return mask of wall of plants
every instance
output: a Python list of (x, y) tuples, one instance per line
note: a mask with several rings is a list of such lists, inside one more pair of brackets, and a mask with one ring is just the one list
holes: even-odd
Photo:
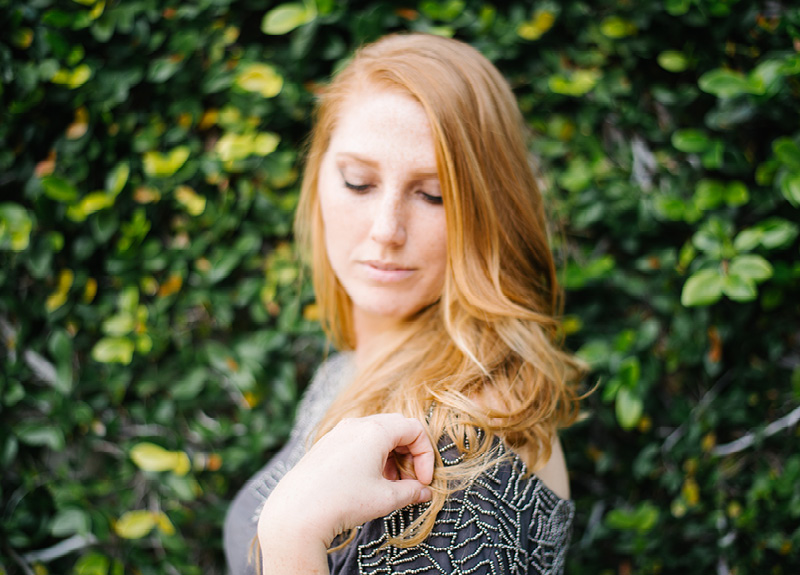
[(800, 149), (800, 8), (792, 1), (722, 0), (485, 2), (478, 0), (365, 1), (173, 0), (0, 0), (0, 392), (0, 574), (224, 574), (220, 528), (229, 499), (287, 437), (298, 397), (325, 352), (307, 279), (301, 271), (290, 233), (304, 142), (315, 91), (358, 45), (392, 31), (412, 30), (457, 37), (477, 46), (510, 80), (531, 129), (531, 150), (541, 167), (567, 299), (565, 341), (593, 367), (583, 420), (564, 435), (577, 511), (568, 574), (790, 574), (800, 567)]

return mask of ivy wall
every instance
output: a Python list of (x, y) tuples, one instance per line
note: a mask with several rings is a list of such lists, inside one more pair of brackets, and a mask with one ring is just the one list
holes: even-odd
[(800, 11), (795, 2), (727, 0), (481, 2), (477, 0), (395, 2), (314, 0), (280, 5), (264, 0), (0, 0), (0, 406), (0, 573), (140, 574), (223, 574), (220, 526), (230, 497), (286, 438), (299, 394), (325, 352), (307, 279), (301, 274), (290, 234), (301, 156), (315, 90), (356, 46), (391, 31), (416, 30), (457, 37), (475, 45), (509, 77), (534, 136), (531, 149), (542, 168), (567, 297), (565, 341), (594, 367), (585, 419), (564, 435), (578, 511), (568, 574), (695, 573), (797, 573), (800, 565), (800, 267)]

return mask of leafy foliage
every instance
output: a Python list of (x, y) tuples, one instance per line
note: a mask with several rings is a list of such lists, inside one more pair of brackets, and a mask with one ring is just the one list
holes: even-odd
[(409, 4), (308, 0), (275, 5), (255, 0), (200, 0), (190, 3), (97, 0), (0, 2), (6, 32), (0, 40), (0, 358), (0, 502), (0, 572), (110, 573), (222, 573), (220, 527), (228, 499), (286, 438), (300, 390), (324, 352), (311, 295), (291, 243), (291, 217), (297, 200), (300, 159), (315, 89), (358, 45), (392, 31), (416, 29), (469, 41), (495, 62), (512, 84), (531, 129), (554, 222), (568, 300), (564, 329), (568, 344), (593, 366), (597, 390), (585, 402), (588, 417), (564, 436), (578, 512), (569, 573), (789, 573), (800, 561), (800, 458), (797, 453), (800, 377), (798, 214), (800, 187), (800, 10), (790, 3), (714, 0), (619, 3), (602, 0), (489, 3), (472, 0), (424, 0)]

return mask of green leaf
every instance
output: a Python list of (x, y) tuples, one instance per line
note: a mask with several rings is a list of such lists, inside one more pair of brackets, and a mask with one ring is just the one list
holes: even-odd
[(65, 395), (69, 394), (72, 390), (73, 384), (73, 372), (72, 367), (73, 351), (72, 340), (65, 330), (58, 329), (53, 332), (48, 340), (48, 348), (56, 363), (56, 377), (55, 386), (58, 391)]
[(176, 382), (174, 385), (170, 386), (170, 393), (172, 397), (179, 401), (189, 400), (197, 397), (204, 387), (208, 378), (206, 369), (202, 367), (197, 367)]
[(673, 16), (679, 16), (687, 13), (691, 5), (691, 0), (665, 0), (665, 8), (668, 13)]
[(752, 93), (752, 86), (746, 77), (742, 73), (720, 68), (705, 73), (699, 78), (698, 83), (701, 90), (714, 95), (720, 98), (732, 98), (739, 95)]
[(751, 279), (734, 274), (728, 274), (725, 278), (723, 289), (723, 293), (735, 301), (744, 302), (753, 300), (757, 295), (757, 291), (755, 283)]
[(105, 188), (109, 195), (116, 197), (121, 192), (128, 180), (130, 172), (130, 165), (126, 162), (120, 162), (108, 175), (105, 184)]
[(641, 371), (640, 363), (638, 357), (634, 356), (630, 356), (621, 363), (617, 376), (620, 380), (622, 385), (630, 389), (635, 389), (639, 382)]
[(727, 205), (732, 207), (744, 205), (748, 202), (750, 197), (747, 186), (743, 182), (736, 180), (728, 183), (724, 192), (725, 202)]
[(132, 360), (135, 347), (134, 342), (127, 338), (123, 337), (107, 337), (100, 340), (92, 349), (91, 355), (94, 360), (101, 363), (118, 363), (128, 365)]
[(763, 237), (763, 231), (758, 228), (750, 228), (742, 231), (737, 235), (734, 241), (734, 248), (738, 251), (750, 251), (759, 245)]
[(762, 231), (761, 244), (768, 249), (775, 249), (787, 247), (797, 238), (800, 229), (797, 224), (778, 217), (768, 219), (758, 224), (758, 228)]
[(729, 274), (740, 276), (746, 279), (759, 283), (768, 279), (773, 276), (773, 268), (769, 261), (761, 256), (754, 254), (743, 254), (735, 257), (730, 263), (728, 270)]
[(722, 183), (716, 180), (704, 179), (698, 182), (695, 193), (695, 201), (698, 208), (704, 211), (718, 207), (722, 202), (725, 195), (726, 188)]
[(684, 285), (681, 296), (681, 304), (686, 307), (695, 306), (703, 306), (712, 304), (719, 300), (722, 295), (724, 283), (724, 278), (719, 269), (703, 269), (692, 274)]
[(684, 129), (674, 132), (671, 138), (672, 145), (680, 151), (687, 153), (700, 153), (706, 150), (711, 145), (711, 140), (703, 131), (695, 129)]
[(6, 249), (10, 249), (14, 251), (22, 251), (28, 248), (30, 241), (30, 237), (34, 222), (28, 211), (23, 207), (17, 204), (8, 202), (0, 204), (0, 250)]
[(773, 151), (778, 160), (783, 164), (793, 170), (800, 171), (800, 146), (792, 139), (787, 137), (783, 137), (775, 140), (772, 145)]
[(576, 353), (578, 357), (587, 363), (593, 368), (596, 368), (606, 364), (610, 353), (610, 349), (608, 343), (604, 340), (592, 340), (583, 345)]
[(108, 575), (110, 562), (108, 558), (96, 552), (92, 552), (79, 558), (73, 569), (73, 575)]
[(261, 28), (262, 32), (269, 35), (281, 35), (286, 34), (298, 27), (308, 23), (316, 17), (316, 11), (309, 8), (315, 5), (312, 1), (308, 7), (298, 3), (288, 3), (280, 5), (268, 12), (263, 18)]
[(768, 59), (761, 62), (752, 70), (748, 76), (748, 80), (751, 85), (752, 93), (757, 94), (774, 94), (780, 89), (783, 76), (783, 72), (784, 64), (782, 60)]
[(60, 511), (53, 519), (50, 526), (50, 530), (53, 536), (61, 538), (76, 534), (88, 534), (91, 530), (91, 521), (89, 516), (85, 511), (72, 508)]
[(71, 183), (64, 179), (56, 176), (47, 176), (42, 179), (42, 185), (46, 196), (54, 200), (64, 203), (71, 203), (78, 199), (78, 190)]
[(688, 66), (688, 60), (682, 52), (678, 51), (668, 50), (660, 53), (657, 58), (657, 62), (661, 67), (670, 72), (676, 73), (684, 71)]
[(65, 445), (65, 439), (62, 430), (58, 427), (43, 425), (39, 425), (32, 423), (28, 423), (18, 427), (15, 432), (20, 441), (26, 445), (37, 446), (45, 446), (55, 451), (60, 451), (64, 449)]
[(622, 428), (628, 430), (634, 427), (640, 421), (643, 411), (643, 402), (636, 390), (622, 386), (618, 391), (616, 395), (615, 406), (616, 417), (619, 424)]
[(781, 191), (785, 198), (795, 207), (800, 207), (800, 172), (786, 174), (781, 181)]
[(614, 509), (608, 513), (605, 519), (605, 523), (609, 528), (619, 530), (633, 530), (644, 532), (651, 530), (657, 523), (659, 516), (659, 508), (647, 500), (633, 510)]

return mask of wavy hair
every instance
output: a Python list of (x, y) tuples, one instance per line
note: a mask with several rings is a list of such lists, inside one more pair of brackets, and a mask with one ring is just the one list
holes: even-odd
[(353, 96), (372, 90), (394, 90), (412, 97), (423, 106), (432, 131), (447, 228), (447, 268), (441, 299), (405, 321), (403, 334), (360, 372), (327, 412), (317, 433), (319, 438), (343, 418), (395, 411), (424, 421), (434, 444), (444, 436), (454, 441), (463, 455), (457, 464), (445, 466), (439, 457), (433, 479), (431, 504), (409, 528), (389, 543), (401, 546), (417, 545), (429, 534), (447, 496), (467, 484), (494, 462), (496, 438), (518, 453), (526, 453), (530, 470), (549, 460), (556, 430), (573, 424), (579, 408), (575, 385), (583, 372), (583, 364), (561, 349), (558, 333), (561, 297), (549, 243), (542, 199), (526, 148), (525, 125), (510, 87), (498, 70), (474, 48), (457, 40), (421, 34), (390, 35), (360, 49), (320, 94), (311, 134), (295, 227), (299, 246), (310, 262), (322, 325), (334, 346), (343, 351), (356, 347), (350, 300), (336, 277), (327, 258), (318, 190), (319, 168), (344, 104)]

